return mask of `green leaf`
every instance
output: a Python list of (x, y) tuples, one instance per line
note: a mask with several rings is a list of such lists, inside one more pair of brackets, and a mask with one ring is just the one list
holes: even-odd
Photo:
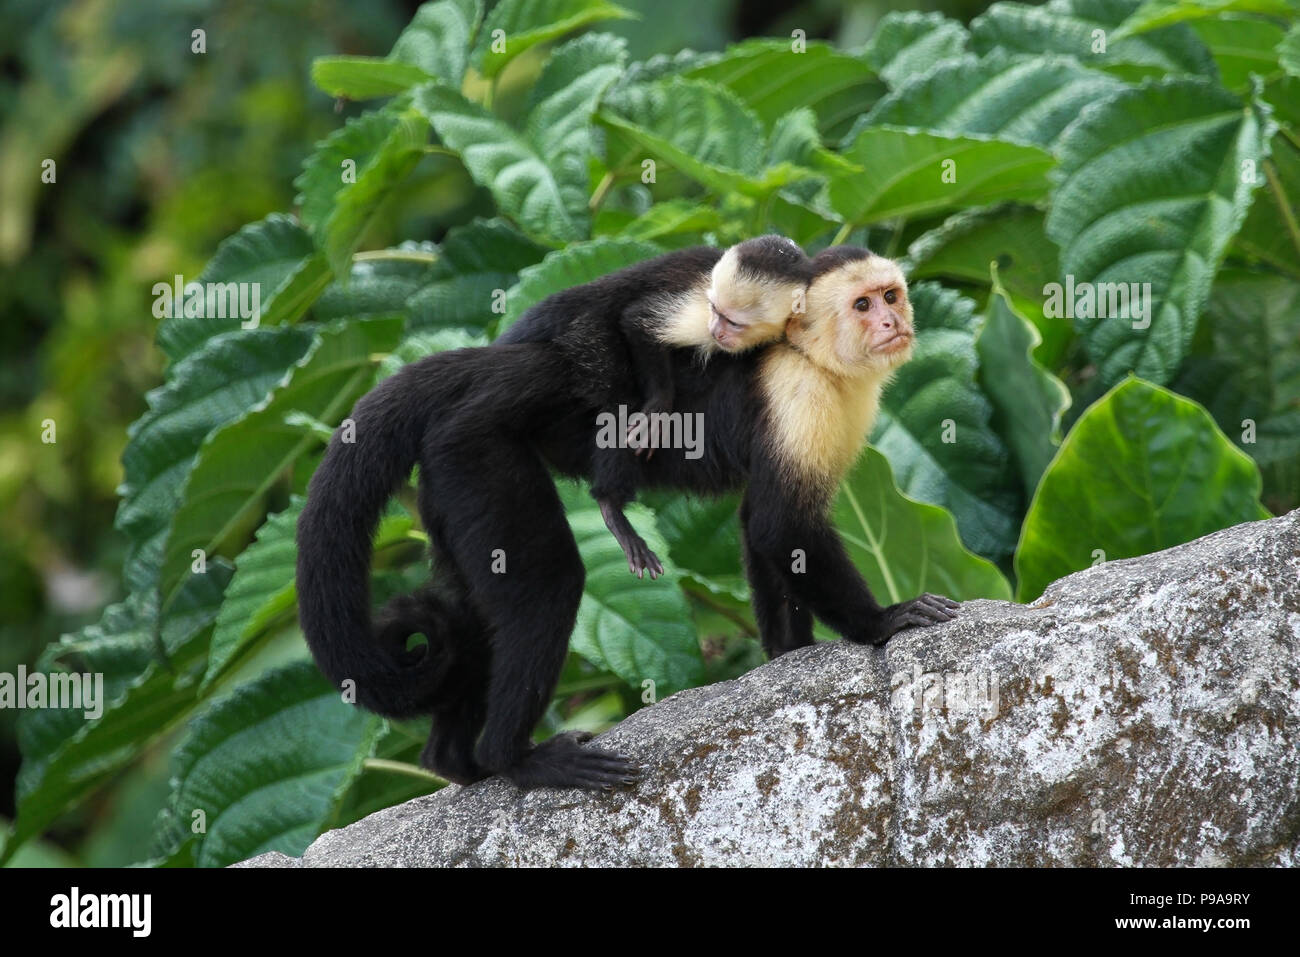
[[(723, 227), (723, 219), (716, 208), (685, 199), (672, 199), (654, 205), (640, 216), (620, 224), (617, 231), (620, 238), (653, 241), (672, 236), (699, 236)], [(603, 217), (597, 216), (596, 233), (602, 233)]]
[(1075, 59), (1051, 55), (1030, 57), (996, 50), (982, 58), (966, 57), (941, 63), (929, 71), (901, 85), (859, 120), (854, 132), (861, 127), (885, 125), (914, 127), (951, 135), (982, 135), (1050, 148), (1068, 124), (1075, 120), (1084, 107), (1123, 87), (1121, 82), (1109, 74), (1084, 67)]
[(920, 235), (909, 247), (903, 268), (910, 279), (947, 278), (983, 286), (988, 280), (989, 262), (996, 262), (1001, 281), (1016, 311), (1033, 322), (1044, 342), (1034, 351), (1039, 362), (1050, 368), (1058, 367), (1075, 336), (1068, 320), (1044, 316), (1044, 287), (1057, 279), (1058, 252), (1044, 233), (1044, 212), (1032, 207), (1009, 204), (995, 207), (963, 211), (952, 215), (941, 225)]
[(1110, 560), (1139, 556), (1177, 545), (1238, 523), (1269, 517), (1258, 501), (1261, 484), (1258, 468), (1220, 432), (1204, 408), (1159, 386), (1129, 377), (1088, 408), (1073, 426), (1040, 483), (1026, 517), (1015, 560), (1021, 602), (1035, 599), (1051, 581), (1094, 564), (1098, 556)]
[(546, 251), (502, 219), (480, 220), (450, 230), (439, 248), (439, 260), (430, 268), (426, 282), (410, 295), (405, 305), (410, 314), (409, 328), (416, 330), (455, 327), (486, 329), (496, 317), (500, 296), (516, 282), (520, 271), (540, 261)]
[(452, 86), (459, 86), (464, 78), (471, 49), (483, 16), (483, 0), (436, 0), (421, 5), (410, 23), (400, 34), (390, 54), (391, 60), (410, 64)]
[(291, 366), (300, 359), (312, 343), (313, 333), (303, 328), (281, 327), (234, 332), (215, 337), (171, 368), (168, 383), (145, 396), (150, 409), (129, 428), (127, 445), (122, 458), (124, 477), (118, 491), (121, 499), (114, 526), (129, 539), (123, 577), (132, 592), (154, 588), (165, 536), (202, 442), (212, 431), (244, 415), (250, 407), (260, 403)]
[(348, 790), (361, 773), (363, 760), (371, 754), (384, 724), (379, 718), (343, 703), (338, 692), (321, 677), (314, 664), (307, 660), (278, 668), (239, 688), (190, 723), (187, 736), (174, 755), (173, 789), (162, 827), (175, 846), (191, 836), (195, 812), (202, 812), (206, 830), (195, 836), (194, 864), (206, 867), (222, 867), (271, 850), (299, 856), (317, 835), (332, 826)]
[(993, 424), (1010, 449), (1021, 477), (1026, 496), (1031, 496), (1060, 443), (1060, 421), (1070, 402), (1069, 390), (1063, 383), (1034, 360), (1033, 353), (1041, 339), (1034, 325), (1016, 312), (1005, 291), (998, 282), (995, 268), (992, 292), (983, 324), (976, 338), (976, 347), (980, 363), (980, 381), (994, 408)]
[(348, 56), (317, 57), (312, 63), (311, 80), (318, 88), (330, 95), (357, 101), (399, 94), (412, 87), (434, 80), (434, 76), (412, 64), (376, 57)]
[(741, 562), (742, 542), (738, 517), (739, 497), (734, 495), (706, 499), (665, 492), (644, 496), (653, 507), (657, 525), (664, 539), (670, 543), (668, 555), (678, 569), (712, 592), (726, 594), (743, 601), (748, 601), (749, 591)]
[(840, 51), (822, 42), (808, 42), (803, 52), (794, 52), (791, 40), (751, 39), (729, 47), (721, 56), (686, 70), (682, 75), (688, 79), (702, 80), (727, 88), (742, 100), (764, 126), (770, 129), (782, 116), (803, 106), (814, 110), (821, 130), (837, 131), (855, 118), (883, 91), (872, 70), (862, 59)]
[(430, 242), (407, 241), (397, 247), (363, 253), (354, 258), (349, 275), (330, 284), (321, 295), (313, 309), (313, 318), (321, 322), (345, 317), (358, 318), (406, 312), (408, 300), (433, 280), (440, 254), (437, 246)]
[[(196, 281), (202, 284), (215, 283), (248, 284), (250, 300), (253, 285), (258, 289), (259, 326), (265, 327), (293, 322), (305, 312), (330, 280), (329, 268), (323, 256), (317, 253), (309, 235), (289, 216), (272, 214), (263, 220), (247, 225), (222, 242)], [(214, 336), (239, 329), (242, 321), (237, 315), (228, 317), (186, 316), (176, 309), (174, 315), (160, 323), (157, 342), (173, 364), (185, 358)], [(221, 305), (230, 302), (226, 296), (218, 295), (216, 302)]]
[(425, 122), (417, 113), (398, 104), (354, 118), (317, 145), (294, 184), (299, 191), (298, 201), (302, 218), (336, 276), (348, 275), (351, 258), (380, 203), (405, 179), (421, 157), (427, 137)]
[(912, 217), (1012, 199), (1035, 200), (1047, 192), (1047, 172), (1055, 163), (1050, 155), (1037, 147), (972, 136), (948, 136), (895, 128), (873, 127), (860, 130), (843, 156), (865, 170), (888, 170), (888, 175), (839, 174), (829, 184), (829, 202), (846, 223), (865, 224), (900, 217)]
[(1235, 251), (1249, 260), (1257, 260), (1296, 279), (1300, 279), (1300, 149), (1285, 133), (1278, 133), (1272, 140), (1270, 158), (1263, 163), (1263, 171), (1266, 186), (1261, 188), (1234, 240)]
[(558, 46), (549, 54), (539, 76), (529, 92), (526, 113), (531, 114), (544, 102), (563, 95), (567, 87), (574, 83), (586, 82), (592, 73), (600, 73), (612, 66), (618, 68), (618, 77), (623, 75), (627, 57), (627, 41), (623, 38), (609, 33), (589, 33)]
[(550, 253), (539, 263), (521, 270), (518, 283), (507, 293), (505, 313), (500, 331), (504, 331), (528, 308), (555, 292), (585, 283), (627, 266), (661, 254), (659, 247), (645, 241), (616, 238), (602, 238), (566, 247)]
[[(1092, 309), (1062, 302), (1106, 383), (1114, 383), (1130, 371), (1161, 384), (1173, 376), (1186, 353), (1215, 271), (1251, 202), (1272, 129), (1266, 106), (1247, 104), (1208, 81), (1182, 77), (1123, 91), (1084, 114), (1060, 142), (1061, 167), (1046, 222), (1047, 234), (1061, 249), (1060, 269), (1067, 282), (1095, 291), (1098, 304)], [(1150, 283), (1149, 311), (1139, 318), (1133, 308), (1106, 319), (1078, 313), (1099, 312), (1107, 289), (1131, 290), (1134, 283)]]
[(1117, 33), (1118, 37), (1134, 35), (1173, 24), (1212, 18), (1221, 22), (1225, 13), (1248, 13), (1290, 19), (1297, 14), (1297, 6), (1287, 0), (1146, 0), (1123, 23)]
[(161, 642), (169, 657), (166, 665), (156, 657), (153, 610), (135, 597), (106, 611), (101, 621), (48, 646), (35, 667), (42, 672), (102, 676), (101, 714), (87, 719), (84, 708), (41, 708), (21, 711), (18, 726), (18, 743), (24, 759), (16, 783), (17, 821), (4, 853), (11, 854), (21, 843), (45, 830), (61, 814), (109, 782), (123, 768), (182, 718), (197, 700), (197, 679), (207, 648), (207, 640), (229, 576), (229, 566), (219, 561), (210, 562), (207, 574), (190, 577), (176, 599), (174, 619), (161, 630)]
[(889, 11), (880, 21), (871, 39), (864, 49), (863, 58), (890, 86), (895, 88), (927, 72), (936, 64), (951, 58), (959, 57), (967, 51), (968, 35), (964, 25), (937, 12), (905, 11)]
[(1247, 92), (1253, 74), (1268, 77), (1280, 74), (1277, 48), (1284, 35), (1283, 28), (1269, 21), (1248, 17), (1221, 17), (1213, 19), (1191, 21), (1191, 28), (1208, 48), (1216, 61), (1224, 87), (1240, 93)]
[(1077, 57), (1086, 64), (1097, 65), (1131, 81), (1174, 73), (1215, 77), (1215, 66), (1206, 49), (1185, 25), (1174, 25), (1137, 36), (1118, 38), (1115, 32), (1137, 6), (1139, 0), (1053, 0), (1039, 7), (1016, 3), (996, 3), (971, 22), (971, 45), (980, 55), (998, 47), (1008, 51), (1033, 54), (1054, 53)]
[(679, 585), (680, 575), (667, 558), (667, 549), (656, 528), (652, 512), (634, 504), (626, 510), (629, 519), (664, 562), (666, 572), (656, 580), (640, 579), (629, 572), (623, 552), (607, 529), (595, 503), (586, 490), (567, 483), (559, 489), (586, 569), (585, 587), (570, 648), (594, 664), (621, 677), (635, 688), (648, 679), (655, 682), (658, 697), (699, 683), (703, 677), (703, 663), (696, 634), (690, 622), (689, 608)]
[(391, 349), (402, 335), (401, 317), (368, 319), (356, 322), (340, 321), (323, 330), (314, 345), (264, 401), (207, 438), (186, 484), (179, 505), (172, 511), (159, 582), (164, 620), (171, 615), (169, 600), (179, 583), (189, 577), (193, 550), (200, 549), (209, 556), (244, 543), (232, 539), (251, 530), (250, 525), (259, 519), (267, 491), (296, 459), (317, 444), (314, 437), (284, 423), (288, 411), (302, 412), (335, 425), (372, 383), (376, 353)]
[(579, 239), (587, 234), (589, 221), (587, 207), (588, 176), (585, 167), (565, 163), (554, 169), (549, 166), (541, 148), (477, 104), (471, 102), (455, 90), (433, 84), (418, 91), (414, 100), (445, 144), (459, 153), (473, 181), (490, 190), (500, 209), (529, 234), (551, 244)]
[(1277, 48), (1278, 60), (1279, 64), (1286, 73), (1293, 77), (1300, 77), (1300, 24), (1293, 24)]
[(1188, 358), (1175, 383), (1177, 391), (1204, 404), (1227, 435), (1260, 465), (1264, 480), (1264, 499), (1276, 513), (1300, 505), (1300, 322), (1300, 285), (1283, 277), (1240, 270), (1223, 270), (1217, 277), (1206, 312), (1209, 335), (1202, 353)]
[[(763, 127), (756, 115), (729, 89), (710, 82), (673, 78), (620, 91), (608, 98), (597, 119), (618, 132), (637, 147), (670, 167), (718, 192), (737, 192), (756, 197), (765, 196), (800, 176), (789, 164), (765, 169), (763, 152), (753, 147), (765, 139)], [(617, 169), (642, 161), (642, 153), (626, 156), (610, 156), (611, 167)]]
[(511, 60), (537, 44), (551, 41), (591, 23), (635, 16), (631, 12), (605, 0), (501, 0), (487, 18), (473, 51), (472, 62), (486, 78), (495, 77)]
[(1010, 599), (1011, 588), (997, 568), (962, 546), (952, 515), (942, 508), (913, 501), (897, 490), (888, 459), (873, 448), (868, 448), (840, 486), (831, 516), (853, 561), (882, 605), (914, 598), (927, 591), (962, 600), (978, 598)]
[(974, 339), (979, 324), (971, 301), (931, 283), (919, 283), (911, 291), (918, 336), (913, 357), (901, 367), (882, 397), (880, 414), (872, 436), (872, 445), (888, 457), (901, 490), (912, 498), (944, 507), (953, 513), (965, 544), (978, 554), (997, 562), (1012, 553), (1018, 531), (1021, 501), (1007, 447), (992, 426), (993, 409), (977, 383), (978, 359)]

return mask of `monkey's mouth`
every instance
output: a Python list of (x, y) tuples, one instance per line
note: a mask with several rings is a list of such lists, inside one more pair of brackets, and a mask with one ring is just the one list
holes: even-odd
[(898, 331), (891, 337), (876, 345), (875, 351), (886, 354), (894, 354), (902, 351), (911, 345), (913, 338), (913, 333), (905, 331)]

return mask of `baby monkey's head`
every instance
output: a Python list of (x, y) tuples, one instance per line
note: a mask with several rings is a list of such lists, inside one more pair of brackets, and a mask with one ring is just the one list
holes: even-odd
[(831, 371), (847, 375), (873, 374), (887, 375), (910, 358), (915, 337), (914, 319), (906, 281), (898, 263), (858, 247), (841, 246), (828, 248), (813, 259), (805, 316), (797, 316), (788, 333), (789, 341)]
[(727, 352), (739, 352), (784, 336), (787, 320), (803, 308), (806, 289), (811, 276), (811, 261), (794, 241), (778, 235), (766, 235), (731, 246), (713, 268), (708, 296), (710, 307), (709, 332), (714, 343)]

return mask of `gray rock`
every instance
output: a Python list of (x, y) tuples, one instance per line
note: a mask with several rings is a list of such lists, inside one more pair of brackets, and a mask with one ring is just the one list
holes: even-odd
[[(1300, 856), (1300, 511), (1281, 518), (1242, 525), (1154, 555), (1103, 564), (1058, 581), (1033, 605), (969, 601), (955, 623), (900, 634), (882, 650), (835, 642), (799, 650), (733, 681), (686, 691), (637, 712), (598, 740), (641, 761), (648, 773), (635, 789), (605, 795), (553, 790), (522, 793), (498, 779), (413, 800), (321, 836), (302, 857), (303, 866), (598, 865), (1299, 865)], [(262, 855), (249, 865), (285, 866), (283, 855)]]

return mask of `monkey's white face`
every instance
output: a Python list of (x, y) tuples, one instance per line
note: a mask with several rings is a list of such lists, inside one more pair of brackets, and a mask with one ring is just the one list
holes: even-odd
[(710, 309), (709, 332), (715, 344), (724, 351), (737, 352), (776, 340), (784, 335), (787, 321), (802, 298), (804, 288), (802, 284), (775, 280), (760, 281), (740, 276), (738, 269), (738, 259), (733, 248), (726, 252), (712, 270), (710, 286), (707, 293)]
[(859, 374), (866, 371), (890, 372), (911, 357), (915, 336), (913, 316), (905, 279), (896, 262), (873, 255), (868, 259), (849, 262), (817, 278), (808, 289), (808, 320), (790, 329), (791, 340), (829, 368), (844, 374)]

